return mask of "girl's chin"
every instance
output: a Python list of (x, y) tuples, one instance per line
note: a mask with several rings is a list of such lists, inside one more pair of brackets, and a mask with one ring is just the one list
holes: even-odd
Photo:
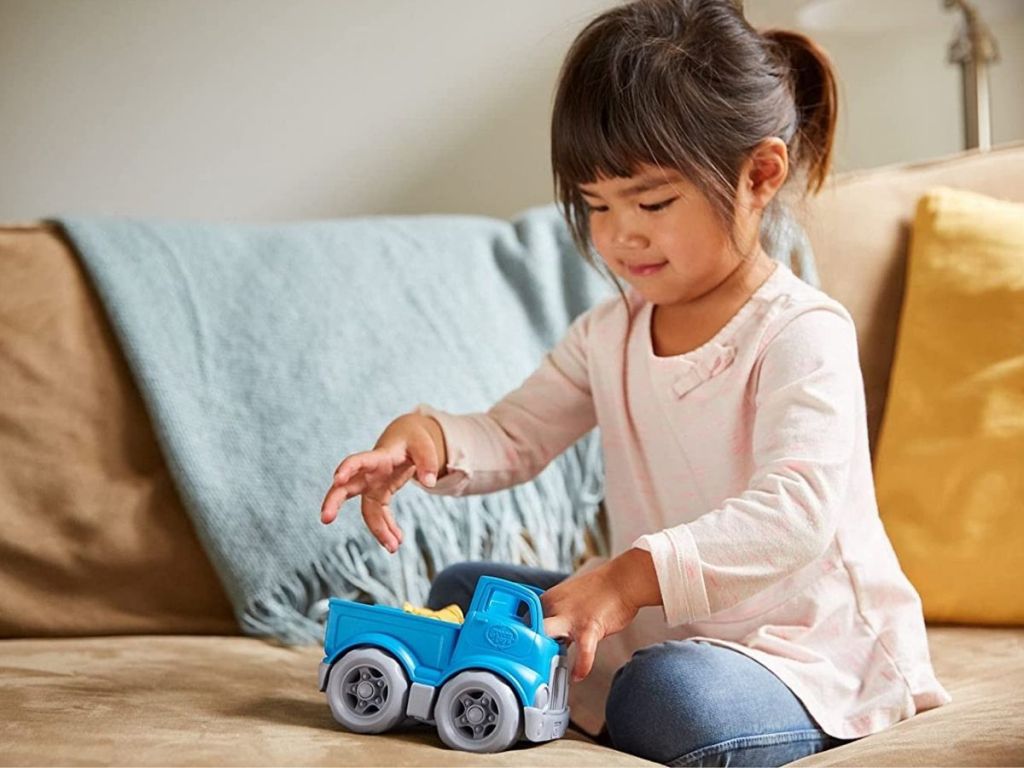
[(644, 296), (652, 300), (656, 297), (666, 297), (670, 292), (670, 287), (666, 281), (657, 279), (643, 278), (639, 278), (624, 276), (624, 280), (630, 284), (635, 290)]
[(649, 303), (657, 305), (673, 305), (687, 302), (686, 295), (682, 295), (678, 287), (670, 285), (666, 282), (655, 284), (651, 282), (635, 281), (630, 281), (630, 284), (636, 293)]

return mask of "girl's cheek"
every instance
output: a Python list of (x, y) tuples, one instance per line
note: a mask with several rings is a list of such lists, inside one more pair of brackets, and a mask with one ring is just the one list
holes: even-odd
[(602, 258), (605, 258), (605, 254), (610, 252), (607, 248), (607, 239), (603, 231), (599, 229), (595, 229), (593, 225), (591, 225), (590, 236), (591, 234), (591, 241), (594, 248)]
[(590, 227), (591, 238), (597, 251), (603, 255), (612, 253), (616, 250), (613, 246), (614, 234), (614, 226), (606, 217), (600, 220), (596, 220), (592, 219)]

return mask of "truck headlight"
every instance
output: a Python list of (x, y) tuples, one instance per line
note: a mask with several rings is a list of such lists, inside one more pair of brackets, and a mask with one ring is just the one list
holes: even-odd
[(534, 699), (534, 707), (540, 709), (544, 709), (547, 707), (550, 700), (550, 690), (548, 684), (541, 684), (537, 690)]

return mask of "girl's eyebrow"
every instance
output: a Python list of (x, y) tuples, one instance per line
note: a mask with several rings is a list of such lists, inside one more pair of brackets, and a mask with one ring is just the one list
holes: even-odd
[[(639, 180), (639, 181), (622, 190), (619, 194), (620, 197), (628, 197), (665, 186), (674, 183), (675, 180), (662, 178), (646, 177)], [(590, 191), (580, 186), (577, 187), (582, 194), (594, 197), (600, 197), (595, 193)]]

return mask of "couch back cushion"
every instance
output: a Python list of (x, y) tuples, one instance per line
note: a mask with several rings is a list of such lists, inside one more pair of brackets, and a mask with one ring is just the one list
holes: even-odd
[(0, 637), (154, 633), (239, 633), (225, 593), (201, 547), (175, 490), (144, 407), (99, 302), (68, 245), (56, 233), (42, 226), (0, 228), (0, 391), (0, 503), (3, 530), (0, 541)]
[(818, 195), (795, 207), (796, 218), (803, 224), (813, 247), (822, 288), (848, 308), (857, 326), (867, 402), (869, 437), (874, 451), (884, 409), (903, 292), (909, 234), (918, 199), (932, 186), (945, 186), (968, 190), (1011, 201), (1024, 201), (1024, 143), (1016, 143), (985, 152), (971, 151), (927, 162), (891, 166), (839, 175)]
[[(43, 226), (0, 227), (0, 285), (14, 287), (0, 292), (0, 506), (4, 528), (0, 544), (0, 636), (48, 636), (129, 633), (239, 633), (230, 605), (177, 495), (143, 405), (100, 304), (70, 248), (57, 233)], [(917, 198), (931, 185), (946, 184), (1012, 200), (1024, 197), (1024, 143), (984, 154), (968, 153), (923, 164), (890, 167), (841, 176), (795, 211), (811, 238), (823, 287), (849, 308), (858, 326), (873, 446), (883, 411), (902, 295), (907, 235)]]

